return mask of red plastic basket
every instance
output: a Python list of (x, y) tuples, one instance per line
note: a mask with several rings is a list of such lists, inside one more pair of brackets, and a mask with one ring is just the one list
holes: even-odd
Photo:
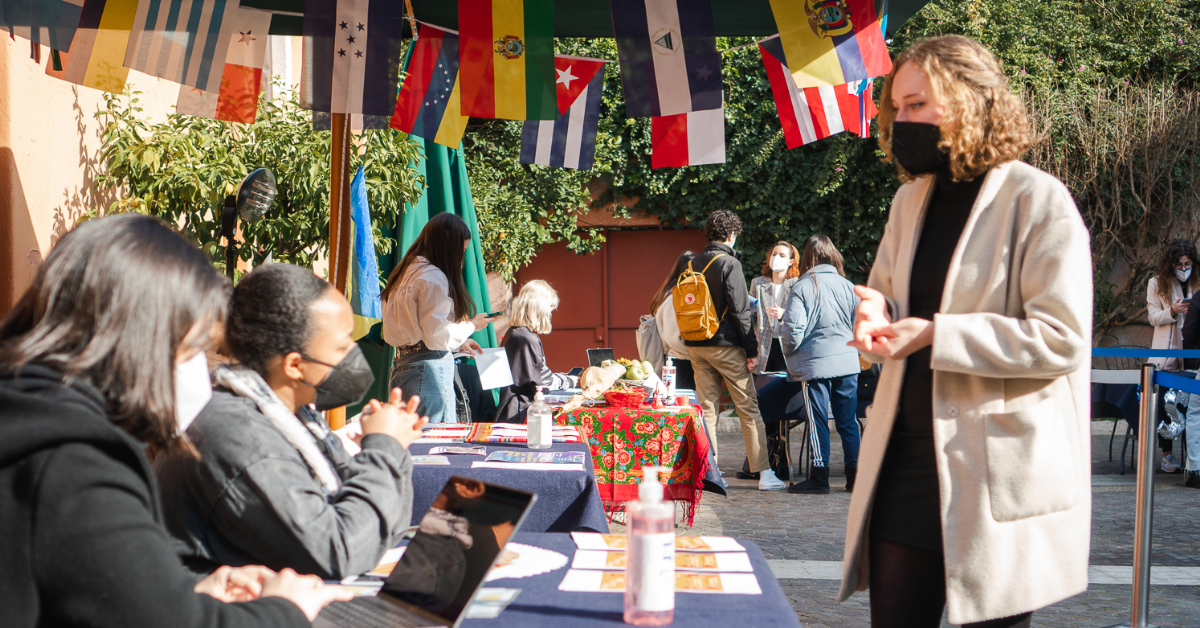
[(631, 408), (639, 408), (644, 404), (647, 394), (643, 391), (626, 391), (622, 392), (616, 391), (607, 391), (603, 393), (606, 402), (610, 407)]

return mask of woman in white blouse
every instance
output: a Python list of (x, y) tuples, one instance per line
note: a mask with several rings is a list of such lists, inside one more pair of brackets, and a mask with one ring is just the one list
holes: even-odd
[(481, 347), (469, 337), (492, 322), (483, 312), (476, 315), (474, 301), (464, 284), (462, 274), (465, 252), (472, 238), (468, 226), (456, 214), (442, 213), (430, 219), (399, 265), (392, 271), (381, 295), (383, 306), (383, 338), (397, 349), (390, 377), (390, 388), (402, 388), (405, 401), (414, 394), (420, 397), (419, 414), (428, 416), (430, 423), (455, 422), (454, 370), (453, 353), (459, 350), (477, 354)]

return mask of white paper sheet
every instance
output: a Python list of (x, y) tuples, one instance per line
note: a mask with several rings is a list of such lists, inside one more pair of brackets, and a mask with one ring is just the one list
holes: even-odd
[[(721, 536), (677, 536), (675, 543), (677, 552), (745, 552), (746, 548), (731, 537)], [(612, 550), (623, 551), (625, 547), (625, 536), (617, 534), (606, 534), (582, 532), (572, 532), (571, 535), (579, 550)]]
[[(763, 594), (754, 573), (686, 573), (676, 572), (676, 593), (742, 594), (757, 595)], [(560, 591), (585, 592), (607, 592), (616, 593), (623, 592), (625, 575), (624, 571), (609, 571), (569, 569), (558, 587)]]
[[(720, 573), (730, 572), (753, 573), (753, 567), (746, 553), (736, 552), (675, 552), (676, 571)], [(625, 569), (625, 552), (617, 550), (602, 551), (578, 550), (574, 556), (571, 567), (575, 569), (583, 569), (621, 571)]]
[(478, 370), (482, 389), (489, 390), (513, 385), (512, 375), (505, 348), (488, 348), (482, 350), (482, 354), (474, 356)]

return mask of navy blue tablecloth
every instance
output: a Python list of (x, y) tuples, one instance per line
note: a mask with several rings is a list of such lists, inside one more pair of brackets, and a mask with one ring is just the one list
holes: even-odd
[[(451, 466), (415, 465), (413, 474), (414, 496), (412, 525), (417, 525), (451, 475), (458, 475), (534, 493), (539, 497), (521, 529), (531, 532), (567, 532), (578, 530), (608, 532), (607, 520), (595, 481), (595, 474), (588, 446), (582, 443), (557, 443), (546, 451), (579, 451), (584, 453), (585, 464), (583, 471), (543, 471), (478, 468), (471, 468), (472, 462), (483, 460), (486, 456), (447, 454)], [(413, 455), (426, 455), (432, 447), (447, 443), (415, 443), (408, 448)], [(524, 444), (486, 444), (488, 453), (505, 449), (528, 450)]]
[[(486, 587), (520, 588), (522, 593), (496, 618), (487, 620), (465, 620), (461, 628), (528, 628), (532, 626), (555, 626), (562, 628), (623, 627), (623, 593), (584, 593), (559, 591), (558, 586), (570, 565), (576, 546), (568, 534), (541, 534), (519, 533), (513, 537), (513, 541), (550, 549), (568, 556), (567, 566), (545, 574), (526, 578), (493, 580)], [(802, 626), (795, 612), (769, 568), (760, 549), (749, 541), (739, 540), (746, 548), (763, 593), (759, 595), (741, 595), (677, 593), (673, 626), (692, 628), (741, 626), (759, 628), (781, 627), (798, 628)]]

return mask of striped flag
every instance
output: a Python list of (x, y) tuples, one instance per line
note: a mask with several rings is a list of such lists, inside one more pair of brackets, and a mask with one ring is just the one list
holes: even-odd
[(708, 110), (670, 116), (652, 118), (652, 168), (725, 163), (724, 107), (713, 110)]
[(888, 74), (892, 67), (879, 21), (875, 13), (874, 0), (770, 0), (784, 57), (779, 59), (791, 70), (797, 87), (833, 86)]
[(460, 145), (469, 116), (461, 115), (459, 69), (459, 36), (455, 33), (422, 24), (410, 59), (405, 78), (389, 126), (414, 136), (428, 139), (445, 146), (456, 148)]
[(611, 0), (611, 9), (620, 65), (627, 116), (631, 118), (666, 116), (704, 110), (715, 110), (722, 107), (722, 81), (721, 58), (716, 48), (715, 31), (710, 0)]
[(392, 116), (396, 103), (402, 47), (403, 11), (404, 3), (393, 0), (305, 0), (304, 29), (304, 61), (300, 99), (303, 108), (334, 113), (358, 113), (376, 116)]
[(360, 166), (351, 183), (350, 189), (353, 245), (352, 249), (353, 257), (350, 296), (354, 322), (352, 337), (355, 341), (366, 335), (374, 324), (381, 322), (382, 318), (378, 264), (375, 250), (372, 225), (366, 192), (364, 167)]
[(62, 71), (53, 70), (53, 63), (48, 63), (46, 74), (76, 84), (114, 93), (122, 93), (129, 70), (123, 66), (130, 35), (138, 5), (137, 0), (85, 0), (77, 29), (68, 52), (61, 53)]
[(788, 148), (804, 145), (843, 131), (851, 131), (862, 137), (869, 137), (869, 122), (878, 112), (867, 88), (856, 96), (848, 84), (802, 88), (798, 88), (788, 67), (782, 60), (782, 46), (778, 37), (758, 43), (763, 63), (767, 73)]
[[(556, 57), (556, 66), (563, 69), (558, 70), (560, 78), (559, 103), (570, 99), (565, 112), (553, 121), (524, 121), (520, 159), (520, 163), (588, 170), (593, 166), (604, 76), (603, 72), (594, 70), (590, 80), (584, 83), (584, 79), (575, 77), (572, 73), (576, 65), (598, 65), (601, 69), (604, 62), (589, 60), (577, 60), (567, 57)], [(566, 84), (577, 83), (576, 87), (561, 89)]]
[(220, 120), (245, 123), (254, 123), (262, 80), (262, 71), (268, 43), (268, 34), (272, 13), (238, 7), (235, 29), (231, 39), (219, 91), (213, 92), (181, 86), (177, 104), (178, 113)]
[(0, 24), (12, 34), (60, 51), (68, 51), (76, 32), (82, 14), (83, 0), (0, 0)]
[(462, 114), (470, 116), (516, 120), (552, 120), (557, 116), (556, 107), (553, 43), (554, 0), (458, 0)]
[(140, 0), (130, 33), (124, 63), (125, 67), (206, 91), (215, 91), (219, 89), (239, 0)]

